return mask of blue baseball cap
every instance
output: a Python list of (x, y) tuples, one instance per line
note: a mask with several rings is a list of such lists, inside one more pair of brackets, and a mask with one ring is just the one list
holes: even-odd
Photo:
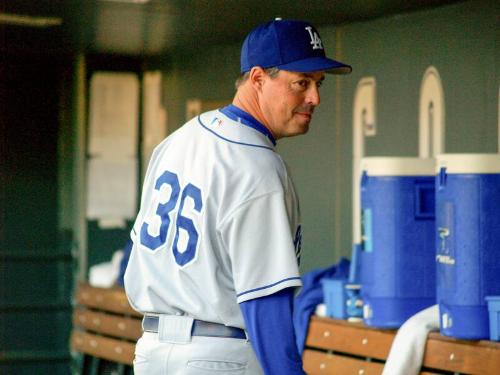
[(346, 74), (351, 73), (353, 67), (326, 57), (324, 48), (319, 34), (313, 25), (302, 21), (276, 19), (265, 24), (256, 27), (247, 36), (243, 44), (241, 52), (241, 73), (249, 71), (252, 67), (257, 66), (264, 68), (276, 67), (283, 70), (307, 73), (305, 72), (323, 71), (334, 74)]

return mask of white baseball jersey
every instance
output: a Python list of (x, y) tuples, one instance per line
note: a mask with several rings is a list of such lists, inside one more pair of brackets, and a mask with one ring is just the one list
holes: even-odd
[(133, 247), (125, 276), (125, 289), (131, 305), (141, 313), (185, 314), (198, 319), (244, 328), (244, 322), (238, 303), (271, 294), (288, 287), (296, 287), (301, 285), (297, 259), (299, 255), (301, 234), (298, 203), (292, 182), (284, 162), (275, 150), (273, 142), (258, 123), (246, 113), (230, 106), (245, 115), (247, 119), (227, 115), (218, 110), (205, 113), (187, 123), (167, 138), (154, 150), (144, 183), (140, 210), (131, 233)]

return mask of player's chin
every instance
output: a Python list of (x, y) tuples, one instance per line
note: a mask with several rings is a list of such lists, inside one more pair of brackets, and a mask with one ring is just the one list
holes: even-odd
[(301, 128), (299, 133), (297, 134), (306, 134), (309, 130), (309, 122), (305, 124), (301, 127)]
[(312, 117), (311, 115), (299, 115), (298, 121), (296, 122), (296, 126), (297, 134), (304, 134), (308, 132)]
[(309, 130), (309, 122), (304, 122), (302, 123), (298, 123), (294, 124), (294, 126), (289, 128), (287, 133), (286, 136), (286, 137), (290, 137), (298, 135), (306, 134)]

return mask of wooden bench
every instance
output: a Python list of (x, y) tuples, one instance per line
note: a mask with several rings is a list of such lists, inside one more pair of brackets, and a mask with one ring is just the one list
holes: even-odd
[[(71, 350), (83, 354), (78, 372), (82, 374), (110, 373), (105, 366), (117, 365), (118, 373), (131, 374), (135, 343), (141, 334), (141, 315), (131, 308), (122, 288), (114, 288), (108, 289), (91, 287), (86, 284), (81, 284), (77, 287), (71, 339)], [(345, 321), (313, 316), (311, 319), (303, 357), (305, 370), (310, 375), (370, 375), (381, 374), (396, 331), (369, 328), (360, 323), (349, 323)], [(492, 375), (500, 374), (500, 343), (488, 341), (467, 341), (448, 338), (432, 332), (427, 341), (421, 375), (449, 373)]]
[[(351, 323), (344, 321), (312, 316), (306, 341), (306, 349), (303, 356), (305, 370), (310, 375), (327, 375), (331, 374), (354, 375), (377, 375), (382, 373), (383, 367), (389, 353), (396, 331), (374, 329), (365, 326), (361, 323)], [(422, 369), (420, 374), (424, 375), (448, 373), (492, 375), (500, 373), (500, 343), (489, 341), (472, 341), (458, 340), (442, 336), (438, 333), (430, 333), (426, 345)]]
[(75, 306), (73, 314), (73, 329), (71, 334), (70, 345), (72, 351), (83, 355), (79, 359), (78, 372), (82, 374), (90, 374), (111, 373), (109, 369), (113, 367), (114, 373), (118, 372), (123, 374), (132, 373), (132, 364), (134, 356), (135, 343), (142, 334), (141, 322), (142, 316), (131, 308), (122, 288), (100, 288), (92, 287), (86, 284), (78, 284), (75, 296)]

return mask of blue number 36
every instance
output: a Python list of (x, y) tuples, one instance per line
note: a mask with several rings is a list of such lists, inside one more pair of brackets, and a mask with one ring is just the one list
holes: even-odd
[[(175, 236), (172, 246), (172, 250), (176, 263), (183, 266), (193, 260), (196, 254), (197, 247), (199, 236), (198, 232), (192, 220), (187, 217), (182, 215), (185, 201), (189, 197), (194, 203), (193, 209), (200, 214), (203, 206), (201, 190), (189, 182), (182, 191), (177, 174), (166, 170), (156, 181), (155, 186), (155, 190), (159, 191), (164, 184), (170, 185), (171, 189), (170, 197), (166, 203), (158, 203), (155, 213), (160, 218), (161, 222), (159, 233), (155, 236), (150, 235), (148, 231), (149, 223), (143, 222), (140, 233), (140, 240), (141, 244), (153, 251), (165, 244), (170, 227), (171, 221), (169, 214), (177, 205), (180, 196), (180, 203), (175, 223)], [(188, 237), (187, 245), (185, 251), (180, 252), (178, 248), (179, 234), (180, 229), (186, 230)]]

